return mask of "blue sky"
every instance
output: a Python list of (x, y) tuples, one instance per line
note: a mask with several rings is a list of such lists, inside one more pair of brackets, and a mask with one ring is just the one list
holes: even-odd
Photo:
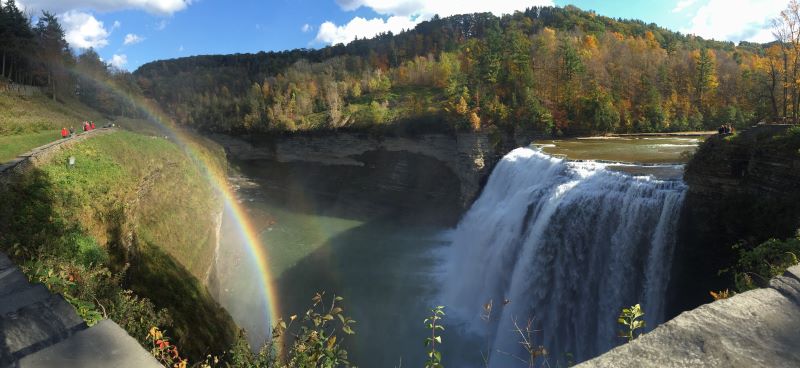
[(487, 10), (499, 15), (534, 5), (573, 5), (612, 17), (633, 18), (655, 23), (671, 29), (715, 39), (735, 41), (748, 40), (766, 42), (772, 38), (765, 25), (785, 7), (787, 0), (676, 0), (654, 1), (594, 0), (269, 0), (16, 0), (26, 11), (35, 15), (42, 9), (48, 9), (57, 14), (67, 32), (67, 39), (75, 50), (94, 47), (105, 61), (124, 69), (132, 70), (149, 61), (201, 54), (242, 53), (309, 47), (321, 47), (331, 43), (342, 42), (388, 30), (396, 32), (409, 28), (435, 14), (446, 15)]

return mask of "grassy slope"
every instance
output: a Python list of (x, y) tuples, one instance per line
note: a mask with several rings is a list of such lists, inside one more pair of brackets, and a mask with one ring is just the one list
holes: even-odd
[(14, 96), (0, 93), (0, 135), (9, 135), (47, 130), (53, 130), (71, 126), (79, 130), (81, 121), (92, 120), (98, 122), (105, 122), (103, 116), (98, 112), (86, 106), (75, 100), (69, 100), (62, 102), (56, 102), (42, 95), (28, 96)]
[(16, 96), (4, 94), (0, 94), (0, 163), (6, 162), (21, 154), (41, 145), (60, 138), (59, 130), (63, 127), (74, 127), (77, 132), (80, 128), (80, 123), (85, 120), (104, 121), (101, 114), (74, 100), (56, 102), (44, 96), (39, 95), (31, 96)]
[[(189, 157), (178, 145), (164, 137), (160, 130), (147, 122), (131, 119), (118, 119), (120, 125), (144, 134), (122, 131), (87, 140), (55, 154), (35, 172), (36, 180), (27, 181), (7, 199), (25, 204), (22, 209), (0, 206), (0, 220), (7, 216), (16, 216), (15, 222), (34, 227), (46, 221), (56, 227), (75, 227), (111, 252), (111, 268), (121, 270), (126, 262), (131, 263), (124, 285), (153, 300), (156, 305), (170, 310), (174, 324), (170, 331), (184, 351), (197, 359), (210, 352), (222, 353), (236, 338), (237, 328), (228, 314), (218, 306), (198, 279), (204, 277), (211, 262), (215, 245), (216, 217), (220, 208), (218, 199), (195, 160)], [(94, 119), (98, 122), (101, 115), (78, 103), (63, 104), (38, 97), (25, 98), (0, 95), (0, 108), (0, 120), (0, 143), (12, 143), (2, 154), (12, 157), (48, 140), (49, 129), (73, 120)], [(58, 231), (24, 235), (22, 229), (9, 220), (4, 239), (27, 240), (34, 244), (16, 244), (33, 247), (59, 243), (46, 238), (58, 236)], [(219, 170), (224, 166), (224, 153), (219, 147), (197, 137), (192, 143), (199, 156)], [(65, 163), (69, 155), (77, 158), (74, 169), (67, 169)], [(4, 236), (0, 236), (0, 246), (7, 250), (15, 244), (3, 244)], [(37, 188), (25, 188), (26, 183), (35, 183)], [(28, 192), (40, 195), (24, 197)]]
[(27, 152), (34, 148), (38, 147), (61, 138), (59, 130), (43, 130), (45, 131), (6, 136), (0, 136), (0, 163), (8, 162), (20, 154)]
[[(157, 306), (169, 309), (175, 322), (173, 333), (184, 350), (196, 357), (206, 352), (222, 352), (235, 339), (236, 329), (229, 315), (220, 308), (196, 278), (205, 274), (212, 258), (215, 245), (215, 220), (219, 207), (213, 191), (198, 169), (179, 147), (168, 140), (129, 132), (117, 132), (92, 139), (59, 153), (42, 170), (51, 180), (56, 198), (56, 208), (62, 217), (71, 222), (82, 223), (88, 233), (100, 243), (110, 248), (119, 268), (125, 262), (131, 262), (129, 286), (140, 295), (150, 298)], [(135, 234), (134, 250), (119, 251), (127, 245), (124, 237), (128, 232)], [(64, 163), (69, 156), (76, 156), (75, 169), (67, 169)]]

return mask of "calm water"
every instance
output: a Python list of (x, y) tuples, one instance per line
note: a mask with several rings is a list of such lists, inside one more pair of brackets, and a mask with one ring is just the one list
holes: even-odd
[(551, 155), (562, 155), (574, 160), (600, 160), (631, 163), (658, 164), (673, 163), (685, 163), (696, 148), (702, 138), (694, 137), (593, 137), (562, 140), (548, 140), (536, 141), (535, 145), (542, 147), (543, 151)]
[[(357, 190), (349, 191), (341, 188), (364, 188), (370, 179), (369, 172), (343, 172), (338, 168), (278, 164), (261, 161), (240, 164), (240, 171), (250, 180), (240, 183), (239, 197), (268, 254), (283, 317), (305, 312), (315, 291), (323, 291), (343, 296), (346, 313), (356, 320), (356, 335), (350, 338), (348, 346), (352, 360), (362, 367), (414, 367), (423, 365), (425, 351), (422, 343), (427, 334), (422, 322), (429, 308), (442, 303), (444, 266), (450, 254), (452, 229), (460, 214), (442, 203), (428, 203), (424, 196), (399, 206), (397, 201), (384, 203), (381, 195), (365, 195)], [(587, 139), (536, 142), (546, 153), (579, 160), (593, 159), (620, 162), (613, 169), (637, 175), (652, 175), (664, 178), (679, 178), (682, 174), (682, 164), (699, 143), (696, 138), (648, 137), (642, 138)], [(256, 344), (268, 337), (266, 309), (257, 269), (230, 217), (223, 217), (222, 244), (219, 255), (219, 301), (230, 311), (237, 323), (248, 331), (251, 343)], [(474, 334), (474, 322), (470, 325), (449, 315), (443, 346), (446, 365), (464, 367), (481, 366), (481, 350), (486, 350), (486, 340)], [(447, 183), (441, 187), (448, 188), (457, 184)]]
[(540, 148), (547, 154), (572, 160), (593, 160), (613, 162), (619, 164), (610, 166), (609, 169), (625, 172), (635, 176), (650, 175), (665, 179), (681, 179), (683, 174), (683, 164), (687, 162), (704, 137), (653, 136), (631, 137), (596, 137), (559, 140), (544, 140), (536, 141), (533, 145)]

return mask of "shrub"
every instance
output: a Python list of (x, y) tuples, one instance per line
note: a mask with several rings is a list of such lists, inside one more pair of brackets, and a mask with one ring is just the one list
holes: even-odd
[(798, 257), (800, 254), (800, 239), (795, 238), (783, 241), (771, 239), (751, 249), (744, 249), (741, 244), (734, 245), (734, 249), (739, 249), (739, 256), (734, 275), (736, 289), (740, 292), (742, 292), (760, 287), (766, 286), (771, 278), (782, 274), (789, 267), (798, 263)]

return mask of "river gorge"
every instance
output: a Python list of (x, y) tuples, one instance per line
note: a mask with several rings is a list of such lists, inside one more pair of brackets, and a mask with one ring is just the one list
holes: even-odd
[[(667, 293), (679, 217), (687, 186), (681, 181), (683, 163), (699, 141), (694, 137), (645, 137), (537, 142), (529, 148), (519, 148), (501, 157), (488, 149), (487, 137), (430, 135), (419, 138), (397, 137), (381, 139), (345, 134), (326, 137), (287, 137), (249, 140), (218, 136), (241, 175), (232, 179), (267, 252), (283, 316), (303, 312), (317, 290), (344, 296), (346, 310), (357, 322), (356, 334), (348, 344), (352, 358), (364, 366), (420, 365), (424, 361), (422, 321), (430, 307), (445, 304), (447, 332), (442, 348), (447, 364), (459, 366), (482, 366), (482, 356), (493, 350), (489, 366), (506, 367), (520, 350), (512, 325), (533, 317), (538, 343), (548, 347), (551, 363), (586, 360), (619, 344), (615, 318), (622, 306), (642, 303), (647, 313), (648, 331), (667, 318)], [(259, 275), (228, 215), (223, 222), (218, 264), (216, 295), (256, 345), (268, 337), (266, 309), (257, 280)], [(491, 315), (481, 319), (482, 307), (491, 300), (494, 307)], [(641, 163), (630, 160), (638, 153)], [(587, 160), (593, 153), (598, 160)]]

